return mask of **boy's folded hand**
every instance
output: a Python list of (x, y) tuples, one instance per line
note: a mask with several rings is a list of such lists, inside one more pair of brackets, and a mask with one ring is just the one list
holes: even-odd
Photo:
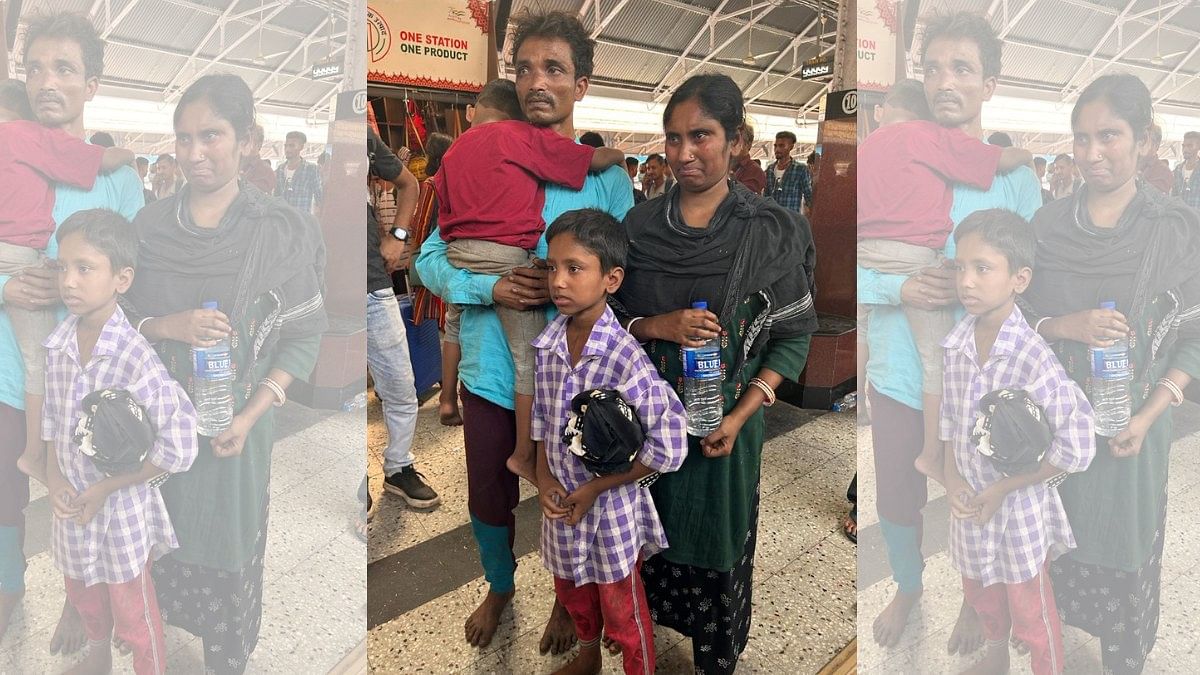
[(75, 501), (78, 493), (66, 482), (51, 481), (49, 488), (52, 504), (52, 511), (56, 517), (63, 520), (76, 518), (80, 514), (80, 510)]
[(539, 501), (544, 515), (551, 519), (561, 519), (570, 515), (570, 509), (565, 506), (565, 501), (567, 497), (566, 491), (558, 481), (552, 478), (547, 478), (539, 482)]
[(977, 508), (972, 504), (975, 494), (968, 483), (956, 471), (951, 475), (945, 475), (946, 494), (950, 505), (952, 515), (956, 518), (963, 519), (972, 519), (978, 514)]
[(72, 501), (73, 506), (79, 510), (75, 518), (76, 522), (81, 525), (85, 525), (92, 520), (104, 504), (108, 497), (112, 492), (103, 480), (87, 488)]
[(1001, 483), (995, 483), (973, 497), (967, 504), (977, 512), (973, 519), (976, 524), (983, 525), (987, 523), (998, 510), (1002, 504), (1007, 494)]
[(568, 495), (562, 503), (570, 511), (566, 522), (573, 526), (579, 523), (592, 507), (599, 493), (592, 480), (581, 485)]

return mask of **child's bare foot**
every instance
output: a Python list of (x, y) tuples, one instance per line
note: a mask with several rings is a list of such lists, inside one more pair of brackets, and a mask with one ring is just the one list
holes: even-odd
[(961, 673), (961, 675), (1003, 675), (1009, 671), (1009, 656), (1007, 640), (994, 644), (989, 644), (983, 658)]
[(564, 606), (556, 598), (549, 618), (539, 644), (539, 653), (544, 654), (549, 653), (557, 655), (567, 652), (577, 641), (574, 623)]
[(464, 424), (458, 406), (457, 400), (454, 399), (440, 398), (438, 408), (440, 424), (444, 426), (460, 426)]
[(26, 449), (24, 453), (17, 459), (17, 467), (23, 473), (36, 480), (44, 485), (46, 484), (46, 457), (44, 452), (33, 451)]
[(11, 617), (23, 597), (24, 591), (14, 593), (0, 593), (0, 640), (3, 640), (9, 626)]
[(932, 479), (940, 484), (944, 484), (944, 462), (939, 453), (927, 453), (923, 450), (914, 462), (914, 467), (922, 474)]
[(63, 675), (106, 675), (112, 671), (112, 655), (111, 646), (107, 640), (101, 643), (91, 643), (84, 652), (82, 660), (74, 666), (63, 673)]
[(64, 655), (74, 653), (83, 647), (87, 640), (85, 635), (81, 618), (75, 609), (68, 601), (64, 601), (64, 606), (50, 643), (50, 651), (52, 655), (59, 654)]
[(909, 615), (921, 597), (921, 592), (909, 593), (901, 592), (899, 588), (891, 601), (873, 622), (873, 636), (878, 645), (890, 647), (898, 643), (906, 627)]
[(465, 623), (465, 637), (467, 642), (474, 647), (483, 648), (489, 645), (497, 628), (501, 614), (506, 606), (511, 602), (515, 592), (499, 593), (489, 591), (479, 606), (468, 618)]
[(977, 613), (964, 599), (960, 608), (960, 612), (948, 641), (947, 648), (948, 653), (964, 655), (975, 652), (984, 644), (985, 640)]
[(535, 464), (533, 458), (525, 458), (519, 457), (519, 451), (515, 453), (506, 460), (506, 467), (509, 471), (526, 480), (536, 485)]
[(594, 675), (601, 672), (602, 659), (600, 645), (598, 643), (582, 647), (576, 657), (561, 668), (554, 671), (553, 675)]
[(621, 646), (612, 639), (606, 635), (603, 635), (601, 643), (603, 648), (613, 655), (621, 655)]

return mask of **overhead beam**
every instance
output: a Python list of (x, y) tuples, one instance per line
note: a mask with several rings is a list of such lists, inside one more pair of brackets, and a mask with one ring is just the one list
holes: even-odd
[[(1138, 0), (1130, 0), (1121, 11), (1100, 40), (1098, 40), (1096, 44), (1086, 58), (1086, 63), (1091, 63), (1101, 48), (1107, 43), (1113, 32), (1123, 25), (1124, 18), (1132, 9)], [(1080, 69), (1073, 74), (1062, 90), (1062, 95), (1065, 96), (1074, 82), (1075, 78), (1079, 75)]]
[[(1104, 73), (1123, 57), (1161, 26), (1185, 8), (1189, 4), (1180, 4), (1163, 16), (1150, 27), (1103, 64), (1099, 69), (1092, 73), (1088, 83)], [(1078, 72), (1070, 78), (1068, 85), (1062, 92), (1064, 96), (1068, 93), (1071, 83), (1077, 78)]]
[(194, 64), (200, 53), (208, 42), (224, 25), (229, 15), (231, 15), (237, 3), (231, 2), (222, 15), (217, 18), (213, 25), (206, 34), (196, 45), (192, 52), (188, 57), (186, 62), (173, 77), (164, 88), (164, 91), (170, 91), (179, 81), (186, 69)]
[(264, 89), (274, 76), (278, 75), (293, 58), (298, 53), (302, 50), (306, 50), (308, 46), (312, 43), (314, 39), (330, 22), (330, 17), (326, 17), (290, 52), (284, 57), (273, 71), (255, 89), (252, 93), (255, 97)]
[(704, 28), (697, 30), (695, 35), (687, 46), (676, 56), (676, 60), (665, 72), (662, 81), (659, 86), (662, 86), (675, 71), (675, 69), (680, 67), (698, 42), (702, 39), (706, 32), (712, 30), (718, 17), (731, 0), (722, 0), (721, 4), (715, 9), (713, 13), (706, 21)]
[(630, 0), (619, 0), (597, 25), (593, 29), (590, 35), (591, 39), (597, 38), (600, 34), (628, 3)]
[[(230, 53), (253, 35), (256, 31), (248, 30), (205, 64), (197, 71), (190, 76), (190, 81), (195, 81)], [(172, 102), (182, 95), (183, 88), (179, 87), (173, 90), (170, 88), (178, 83), (183, 72), (182, 68), (165, 90), (167, 102)], [(272, 10), (262, 21), (264, 25), (284, 10), (283, 5)], [(194, 63), (195, 59), (189, 59), (189, 63)]]
[[(679, 82), (684, 81), (719, 54), (739, 37), (751, 29), (775, 8), (770, 2), (762, 2), (759, 6), (767, 5), (768, 9), (760, 14), (754, 17), (708, 54), (679, 78)], [(657, 92), (654, 98), (655, 103), (661, 102), (668, 94), (675, 84), (668, 84), (669, 80), (665, 78), (657, 88)], [(668, 76), (674, 71), (674, 67), (668, 71)], [(679, 61), (683, 59), (684, 55), (680, 54)]]
[(1020, 20), (1030, 11), (1037, 0), (1028, 0), (1011, 18), (1007, 18), (1006, 23), (996, 36), (1000, 40), (1004, 40)]

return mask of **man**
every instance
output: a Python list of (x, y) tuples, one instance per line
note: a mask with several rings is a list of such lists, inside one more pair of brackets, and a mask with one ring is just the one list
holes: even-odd
[[(1047, 160), (1041, 156), (1034, 156), (1034, 164), (1035, 174), (1038, 180), (1040, 186), (1045, 186), (1045, 178), (1047, 171)], [(1041, 191), (1042, 193), (1043, 204), (1048, 203), (1053, 200), (1052, 195), (1048, 189), (1042, 187)]]
[(1050, 192), (1053, 200), (1072, 195), (1081, 184), (1081, 180), (1076, 177), (1074, 160), (1069, 154), (1058, 154), (1051, 165)]
[(1152, 124), (1150, 128), (1150, 147), (1141, 162), (1141, 177), (1147, 183), (1153, 186), (1165, 195), (1170, 195), (1174, 186), (1174, 176), (1168, 167), (1163, 165), (1158, 156), (1162, 141), (1162, 129), (1156, 124)]
[(291, 131), (286, 134), (284, 147), (285, 161), (276, 171), (276, 180), (275, 195), (282, 198), (289, 204), (303, 213), (310, 214), (314, 212), (314, 205), (320, 203), (322, 198), (322, 190), (319, 172), (317, 166), (303, 159), (301, 153), (307, 142), (306, 134), (298, 131)]
[(149, 203), (155, 201), (155, 196), (152, 190), (144, 187), (147, 176), (149, 172), (149, 159), (138, 155), (135, 160), (136, 169), (143, 187), (143, 191), (145, 203)]
[(242, 179), (256, 187), (265, 194), (269, 195), (274, 193), (276, 183), (275, 174), (269, 162), (261, 157), (261, 152), (265, 139), (265, 133), (263, 128), (260, 124), (256, 124), (251, 133), (252, 153), (243, 158), (240, 173)]
[[(25, 31), (23, 61), (26, 78), (26, 90), (37, 120), (47, 127), (58, 128), (80, 139), (85, 138), (84, 107), (95, 96), (103, 73), (104, 45), (90, 21), (84, 15), (63, 13), (31, 17)], [(90, 191), (60, 186), (55, 189), (54, 220), (58, 224), (77, 211), (95, 208), (108, 208), (131, 220), (145, 203), (136, 170), (124, 166), (113, 173), (99, 175)], [(0, 306), (0, 373), (21, 372), (21, 360), (3, 307), (10, 305), (30, 309), (56, 306), (60, 303), (56, 273), (48, 268), (32, 268), (15, 277), (0, 276), (3, 302)], [(24, 505), (28, 497), (28, 479), (15, 468), (16, 454), (0, 451), (0, 547), (7, 544), (10, 550), (0, 551), (0, 568), (18, 564), (20, 569), (0, 569), (0, 579), (22, 579), (24, 568), (20, 533), (24, 531)], [(0, 377), (0, 448), (23, 446), (24, 431), (23, 386), (11, 377)], [(66, 602), (50, 644), (51, 653), (68, 653), (78, 650), (86, 641), (77, 611)], [(8, 585), (0, 595), (0, 611), (11, 611), (13, 595)], [(48, 254), (53, 258), (57, 248), (52, 238)]]
[(776, 161), (766, 169), (766, 184), (765, 195), (786, 208), (807, 215), (811, 208), (812, 194), (812, 185), (811, 176), (806, 165), (793, 161), (791, 153), (797, 141), (795, 134), (789, 131), (777, 132), (774, 148)]
[(1198, 156), (1200, 149), (1200, 132), (1194, 131), (1189, 131), (1184, 134), (1182, 146), (1183, 161), (1177, 165), (1174, 171), (1174, 195), (1180, 197), (1185, 203), (1194, 208), (1200, 208), (1200, 172), (1196, 171)]
[[(463, 389), (462, 402), (471, 522), (489, 591), (477, 609), (465, 620), (465, 637), (472, 646), (483, 647), (491, 642), (504, 608), (511, 602), (514, 592), (515, 559), (512, 548), (515, 535), (514, 509), (519, 501), (518, 478), (504, 466), (513, 449), (515, 433), (513, 371), (504, 336), (492, 304), (540, 312), (549, 301), (545, 268), (518, 268), (510, 277), (498, 278), (456, 269), (446, 261), (446, 245), (435, 230), (426, 240), (416, 264), (421, 280), (444, 300), (463, 305), (460, 334), (462, 355), (459, 374)], [(573, 119), (574, 105), (586, 95), (593, 68), (594, 42), (575, 15), (561, 12), (541, 14), (526, 12), (516, 18), (512, 42), (517, 92), (529, 123), (549, 128), (568, 138), (575, 138)], [(565, 211), (598, 207), (620, 220), (632, 205), (632, 194), (626, 174), (617, 166), (587, 177), (582, 190), (577, 191), (551, 184), (546, 186), (543, 219), (549, 224)], [(557, 600), (539, 646), (542, 652), (562, 653), (575, 642), (573, 621)], [(540, 259), (548, 252), (543, 237), (535, 250)]]
[(152, 181), (152, 187), (156, 200), (162, 199), (173, 196), (182, 186), (183, 182), (179, 175), (177, 163), (172, 154), (165, 153), (158, 156), (153, 167), (154, 171)]
[(666, 193), (669, 188), (666, 183), (665, 176), (666, 163), (661, 155), (655, 153), (648, 156), (644, 164), (645, 168), (645, 175), (643, 179), (643, 189), (647, 199), (653, 199)]
[[(955, 304), (955, 272), (947, 267), (931, 268), (909, 278), (857, 268), (858, 301), (877, 305), (871, 317), (867, 363), (879, 522), (897, 591), (872, 626), (875, 641), (888, 647), (897, 644), (922, 593), (922, 556), (923, 508), (927, 499), (927, 480), (912, 465), (922, 446), (922, 388), (920, 360), (901, 304), (930, 308)], [(924, 33), (922, 61), (926, 96), (936, 123), (982, 138), (981, 106), (993, 96), (1000, 72), (1001, 44), (987, 20), (979, 15), (964, 12), (930, 18)], [(955, 225), (977, 209), (1006, 208), (1029, 220), (1042, 201), (1034, 170), (1024, 167), (995, 178), (990, 189), (985, 191), (955, 185), (951, 219)], [(983, 644), (977, 612), (964, 600), (947, 646), (951, 653), (968, 653)], [(952, 237), (944, 251), (950, 259), (955, 255)]]
[(639, 173), (639, 162), (635, 156), (628, 156), (625, 160), (626, 170), (628, 174), (633, 188), (634, 204), (640, 204), (647, 199), (645, 194), (637, 187), (636, 183)]
[(742, 137), (741, 152), (736, 158), (732, 173), (734, 180), (740, 183), (756, 195), (762, 195), (766, 185), (766, 176), (762, 169), (751, 159), (750, 152), (754, 138), (754, 128), (748, 123), (743, 125), (741, 133)]

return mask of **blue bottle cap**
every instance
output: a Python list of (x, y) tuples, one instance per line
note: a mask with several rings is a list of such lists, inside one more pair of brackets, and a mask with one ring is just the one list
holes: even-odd
[(1116, 302), (1111, 300), (1110, 300), (1100, 302), (1100, 308), (1103, 309), (1116, 310)]
[(708, 306), (706, 301), (696, 301), (692, 303), (692, 309), (707, 310)]
[(202, 303), (202, 309), (209, 309), (214, 310), (218, 309), (218, 302), (214, 300), (210, 300)]

